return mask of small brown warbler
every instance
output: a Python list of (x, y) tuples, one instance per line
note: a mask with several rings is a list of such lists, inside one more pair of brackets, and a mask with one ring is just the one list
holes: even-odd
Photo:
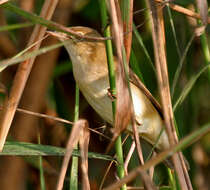
[[(59, 33), (58, 38), (62, 41), (68, 40), (68, 43), (65, 43), (65, 47), (69, 54), (73, 67), (73, 71), (74, 77), (81, 91), (88, 102), (99, 115), (106, 121), (111, 124), (113, 124), (112, 106), (112, 100), (108, 94), (109, 84), (107, 61), (107, 59), (105, 47), (105, 43), (102, 41), (95, 41), (83, 39), (78, 39), (67, 37), (67, 35)], [(156, 144), (156, 148), (160, 151), (164, 150), (169, 148), (169, 141), (166, 133), (164, 129), (164, 123), (159, 113), (153, 104), (143, 91), (138, 88), (137, 86), (132, 83), (130, 83), (132, 97), (133, 101), (134, 109), (139, 135), (148, 142), (153, 145)], [(75, 32), (81, 35), (92, 37), (102, 37), (99, 33), (93, 29), (86, 27), (79, 27), (71, 27), (70, 29)], [(127, 130), (132, 133), (132, 127), (128, 125)]]

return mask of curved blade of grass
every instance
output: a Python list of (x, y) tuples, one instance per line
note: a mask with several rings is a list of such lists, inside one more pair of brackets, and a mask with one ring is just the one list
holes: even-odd
[(167, 10), (169, 17), (171, 27), (173, 36), (175, 42), (176, 48), (179, 58), (180, 59), (181, 59), (181, 55), (180, 48), (179, 47), (177, 38), (174, 24), (171, 12), (171, 10), (168, 4), (166, 4)]
[[(42, 156), (39, 156), (39, 164), (40, 178), (40, 184), (41, 190), (46, 190), (45, 185), (44, 171), (43, 164)], [(40, 134), (38, 134), (38, 142), (39, 146), (41, 142), (40, 138)]]
[(0, 27), (0, 32), (12, 30), (24, 28), (29, 27), (34, 25), (34, 23), (22, 23), (18, 24), (14, 24), (3, 26)]
[(156, 72), (156, 71), (150, 56), (147, 50), (141, 37), (136, 28), (135, 24), (133, 24), (133, 29), (134, 35), (142, 48), (145, 54), (145, 55), (149, 62), (151, 67), (152, 67), (153, 71)]
[(56, 29), (55, 25), (54, 27), (53, 24), (55, 22), (47, 20), (46, 20), (43, 18), (32, 13), (30, 13), (21, 9), (20, 8), (16, 6), (11, 3), (7, 3), (0, 5), (0, 7), (4, 8), (12, 12), (22, 16), (27, 19), (34, 23), (35, 24), (40, 24), (46, 26), (51, 29)]
[(31, 52), (25, 54), (17, 57), (4, 60), (0, 61), (0, 72), (1, 72), (6, 68), (9, 66), (22, 62), (32, 57), (36, 57), (37, 56), (48, 52), (54, 49), (61, 47), (66, 43), (67, 43), (67, 41), (65, 42), (60, 42), (56, 44), (49, 46), (47, 46), (38, 50)]
[(184, 62), (189, 49), (191, 45), (193, 40), (194, 40), (195, 36), (195, 32), (191, 37), (187, 45), (181, 58), (179, 62), (179, 65), (178, 66), (175, 74), (174, 77), (171, 90), (171, 93), (172, 99), (174, 94), (175, 88), (176, 87), (181, 71), (182, 67)]
[(175, 111), (180, 104), (182, 103), (189, 93), (190, 91), (193, 87), (198, 78), (200, 77), (202, 73), (206, 71), (210, 66), (210, 65), (209, 65), (205, 66), (205, 67), (201, 69), (201, 71), (196, 74), (196, 75), (192, 77), (186, 85), (184, 89), (179, 97), (173, 107), (173, 111)]
[[(4, 146), (3, 150), (0, 154), (0, 156), (64, 156), (65, 152), (65, 148), (58, 147), (46, 145), (37, 144), (22, 142), (11, 141), (7, 141)], [(96, 159), (111, 161), (114, 160), (111, 156), (99, 154), (97, 153), (89, 152), (88, 155), (89, 158)], [(80, 157), (80, 151), (76, 150), (74, 150), (72, 154), (74, 156)]]

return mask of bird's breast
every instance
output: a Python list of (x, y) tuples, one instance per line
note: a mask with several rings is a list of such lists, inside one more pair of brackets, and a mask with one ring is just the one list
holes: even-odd
[(83, 69), (80, 69), (80, 74), (78, 71), (74, 71), (74, 76), (77, 83), (81, 91), (88, 102), (99, 115), (106, 121), (111, 124), (113, 123), (112, 109), (111, 100), (108, 95), (109, 83), (107, 74), (99, 73), (96, 70), (95, 73), (92, 69), (91, 74), (92, 75), (87, 75), (87, 70), (84, 72), (81, 71)]

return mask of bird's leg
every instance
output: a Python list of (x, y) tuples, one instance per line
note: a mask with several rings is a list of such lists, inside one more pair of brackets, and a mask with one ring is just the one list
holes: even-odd
[(110, 98), (112, 102), (116, 99), (116, 94), (115, 96), (109, 87), (107, 90), (107, 94), (109, 98)]

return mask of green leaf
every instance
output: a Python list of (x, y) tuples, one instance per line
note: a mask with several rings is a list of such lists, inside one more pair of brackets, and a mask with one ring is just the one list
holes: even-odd
[(201, 69), (201, 71), (191, 78), (187, 84), (186, 85), (184, 89), (179, 97), (173, 107), (173, 111), (175, 111), (178, 106), (183, 102), (189, 93), (190, 91), (193, 87), (195, 83), (202, 73), (207, 70), (210, 66), (210, 64)]
[(35, 24), (33, 23), (19, 23), (21, 24), (16, 24), (1, 26), (0, 28), (0, 32), (12, 30), (26, 28), (24, 27), (29, 27)]
[[(66, 42), (61, 42), (53, 45), (44, 47), (38, 50), (30, 52), (23, 54), (24, 53), (19, 53), (19, 55), (12, 58), (11, 58), (4, 60), (0, 61), (0, 72), (1, 72), (9, 66), (22, 62), (32, 57), (35, 57), (42, 54), (46, 53), (55, 49), (61, 47), (66, 43), (68, 43), (68, 41), (64, 41)], [(25, 52), (24, 49), (23, 51)]]
[[(36, 144), (28, 143), (24, 142), (8, 141), (7, 141), (4, 146), (3, 150), (0, 154), (0, 155), (9, 156), (64, 156), (65, 152), (65, 148), (58, 147), (46, 145)], [(114, 160), (111, 156), (107, 155), (98, 154), (98, 153), (89, 152), (88, 156), (89, 158), (105, 160), (110, 161)], [(73, 156), (77, 156), (80, 157), (80, 151), (76, 150), (74, 150), (72, 154)]]

